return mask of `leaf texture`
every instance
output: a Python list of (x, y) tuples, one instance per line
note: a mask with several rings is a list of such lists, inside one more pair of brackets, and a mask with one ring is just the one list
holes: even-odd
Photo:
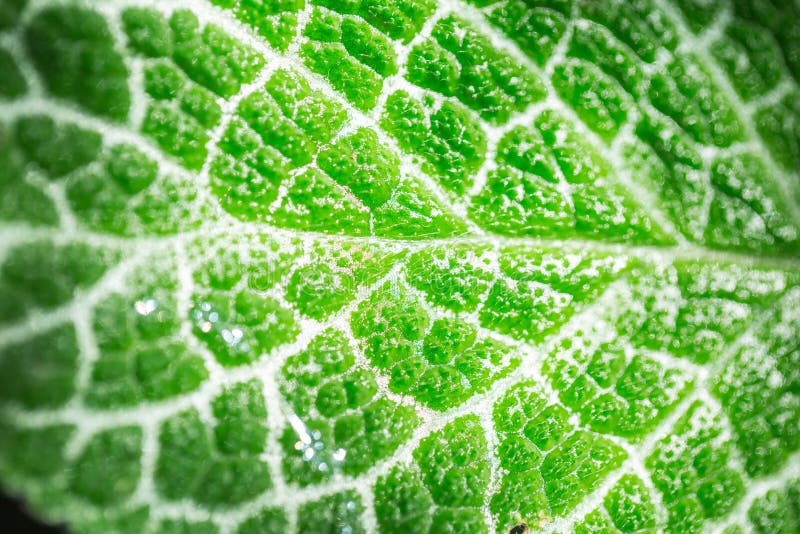
[(163, 0), (0, 0), (0, 483), (41, 518), (81, 533), (456, 533), (553, 532), (800, 533), (800, 7), (783, 0)]

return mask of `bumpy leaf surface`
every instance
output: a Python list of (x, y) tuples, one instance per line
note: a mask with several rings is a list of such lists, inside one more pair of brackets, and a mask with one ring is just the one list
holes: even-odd
[(800, 10), (787, 0), (0, 0), (0, 483), (42, 518), (81, 533), (415, 533), (596, 532), (800, 532)]

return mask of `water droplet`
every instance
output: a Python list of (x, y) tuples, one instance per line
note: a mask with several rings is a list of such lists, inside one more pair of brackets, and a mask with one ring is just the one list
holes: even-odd
[(150, 298), (150, 299), (139, 300), (135, 302), (134, 307), (137, 313), (143, 316), (148, 316), (158, 308), (158, 302), (154, 299)]

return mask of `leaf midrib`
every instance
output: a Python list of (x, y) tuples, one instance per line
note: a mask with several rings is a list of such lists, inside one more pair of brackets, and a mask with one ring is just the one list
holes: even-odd
[(6, 225), (0, 229), (0, 240), (5, 250), (35, 240), (48, 239), (58, 243), (78, 241), (91, 245), (118, 247), (129, 250), (134, 247), (139, 254), (181, 243), (186, 244), (203, 239), (213, 240), (222, 236), (241, 237), (258, 237), (269, 236), (277, 240), (299, 239), (305, 241), (370, 245), (378, 245), (412, 252), (429, 248), (471, 246), (477, 248), (495, 248), (537, 251), (587, 251), (610, 255), (627, 256), (664, 264), (682, 260), (692, 260), (710, 263), (733, 264), (758, 268), (800, 272), (800, 255), (774, 255), (740, 250), (716, 249), (687, 243), (676, 245), (633, 245), (625, 243), (584, 238), (512, 237), (489, 233), (425, 239), (398, 239), (376, 236), (362, 236), (342, 235), (311, 231), (293, 230), (258, 222), (242, 222), (234, 219), (227, 224), (216, 222), (188, 232), (161, 236), (125, 236), (81, 230), (64, 234), (60, 228), (38, 228), (25, 225)]

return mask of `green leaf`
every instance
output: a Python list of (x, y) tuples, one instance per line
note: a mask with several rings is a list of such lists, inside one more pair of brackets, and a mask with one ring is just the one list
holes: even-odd
[(800, 521), (800, 12), (796, 2), (747, 0), (194, 0), (183, 2), (0, 0), (0, 484), (40, 518), (79, 533), (433, 533), (796, 532)]

